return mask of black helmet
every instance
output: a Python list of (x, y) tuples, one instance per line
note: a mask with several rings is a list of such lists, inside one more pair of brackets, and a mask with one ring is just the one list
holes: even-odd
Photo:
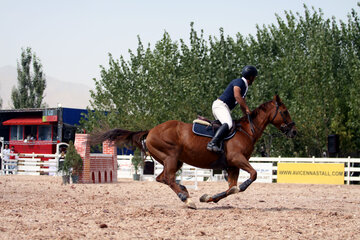
[(244, 67), (242, 71), (242, 76), (246, 79), (247, 79), (252, 76), (254, 76), (254, 77), (258, 75), (258, 71), (257, 71), (256, 67), (249, 65), (248, 65)]

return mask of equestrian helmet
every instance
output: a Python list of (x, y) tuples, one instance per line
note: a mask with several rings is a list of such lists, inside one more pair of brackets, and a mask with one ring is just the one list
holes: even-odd
[(242, 71), (242, 76), (246, 79), (247, 79), (252, 76), (256, 77), (258, 75), (258, 71), (257, 71), (256, 67), (249, 65), (248, 65), (244, 67)]

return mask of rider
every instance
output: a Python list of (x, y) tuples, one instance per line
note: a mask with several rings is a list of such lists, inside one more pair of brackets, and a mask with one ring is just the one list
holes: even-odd
[(212, 111), (215, 119), (219, 120), (222, 124), (215, 134), (211, 141), (208, 143), (207, 148), (209, 151), (218, 152), (222, 151), (220, 144), (231, 128), (233, 123), (232, 122), (231, 111), (238, 102), (244, 114), (250, 114), (250, 110), (246, 103), (245, 98), (248, 88), (254, 81), (258, 73), (256, 67), (248, 65), (243, 68), (242, 73), (242, 78), (235, 79), (231, 81), (221, 96), (213, 102), (212, 107)]

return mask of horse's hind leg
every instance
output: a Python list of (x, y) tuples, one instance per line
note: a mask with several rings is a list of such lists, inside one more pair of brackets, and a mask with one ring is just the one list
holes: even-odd
[[(187, 189), (184, 185), (179, 184), (179, 186), (181, 190), (186, 192), (188, 197), (190, 197), (189, 194), (188, 190)], [(177, 165), (177, 169), (176, 172), (178, 172), (181, 168), (183, 166), (183, 162), (179, 161), (178, 161)]]
[[(164, 168), (163, 171), (156, 177), (156, 181), (162, 183), (166, 184), (164, 177)], [(160, 160), (160, 159), (155, 156), (152, 155), (153, 158), (162, 165), (164, 166), (164, 162)], [(155, 169), (154, 170), (155, 172)]]
[(231, 168), (227, 169), (228, 174), (228, 178), (229, 188), (228, 190), (212, 196), (210, 196), (206, 194), (203, 195), (200, 199), (201, 202), (213, 202), (217, 203), (220, 200), (228, 196), (236, 193), (239, 192), (239, 188), (237, 186), (237, 181), (239, 173), (239, 169), (237, 168)]
[[(165, 180), (165, 166), (163, 170), (156, 178), (156, 181), (162, 183), (167, 184), (167, 182)], [(181, 190), (186, 192), (187, 193), (187, 197), (189, 197), (189, 193), (187, 189), (184, 185), (179, 184), (179, 186)], [(181, 168), (183, 164), (183, 162), (179, 161), (178, 160), (176, 172), (180, 169), (181, 169)], [(163, 163), (159, 161), (162, 165), (164, 165)]]
[(156, 177), (156, 181), (162, 183), (166, 184), (164, 177), (164, 170)]
[(193, 203), (185, 186), (180, 185), (176, 183), (175, 178), (176, 180), (176, 172), (181, 168), (182, 164), (181, 161), (179, 164), (179, 161), (175, 158), (169, 156), (164, 163), (164, 174), (166, 183), (170, 186), (170, 187), (177, 195), (180, 199), (182, 201), (190, 208), (196, 209), (196, 205)]
[(185, 186), (177, 184), (175, 180), (176, 176), (176, 172), (182, 167), (182, 162), (178, 161), (177, 158), (179, 151), (178, 149), (174, 148), (174, 146), (166, 143), (166, 147), (156, 145), (159, 143), (151, 144), (150, 140), (148, 147), (152, 155), (156, 160), (160, 160), (159, 162), (163, 164), (164, 168), (163, 172), (156, 178), (156, 181), (169, 185), (170, 187), (185, 204), (190, 208), (196, 209), (195, 204), (191, 200), (188, 192)]

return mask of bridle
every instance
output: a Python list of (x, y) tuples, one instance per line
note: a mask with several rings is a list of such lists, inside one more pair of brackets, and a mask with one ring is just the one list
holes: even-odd
[(290, 131), (295, 124), (295, 122), (291, 121), (293, 122), (287, 122), (286, 118), (284, 117), (283, 113), (279, 108), (280, 105), (276, 102), (276, 110), (274, 115), (271, 121), (269, 122), (273, 123), (273, 122), (276, 117), (278, 113), (279, 112), (282, 118), (283, 122), (280, 127), (280, 130), (286, 134)]
[[(280, 127), (280, 129), (284, 134), (288, 134), (292, 129), (294, 125), (295, 127), (295, 122), (288, 122), (285, 117), (282, 111), (279, 109), (280, 105), (276, 102), (276, 110), (274, 115), (271, 121), (269, 122), (274, 124), (273, 122), (275, 119), (278, 113), (281, 115), (283, 122)], [(252, 120), (249, 114), (247, 114), (247, 116), (250, 126), (251, 131), (253, 135), (255, 134), (255, 130), (256, 126), (254, 125)], [(240, 132), (244, 132), (249, 138), (253, 138), (253, 136), (250, 136), (249, 133), (248, 133), (241, 128), (241, 123), (240, 125), (237, 125), (237, 127), (240, 127), (239, 130)]]

